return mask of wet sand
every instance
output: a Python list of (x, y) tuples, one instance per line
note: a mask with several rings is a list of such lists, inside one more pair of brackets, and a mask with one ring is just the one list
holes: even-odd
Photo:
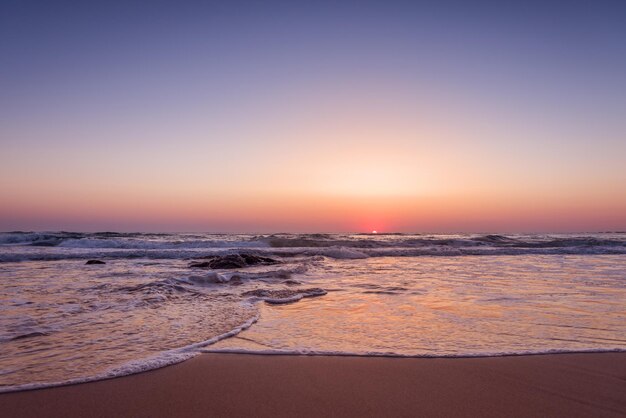
[(175, 416), (248, 417), (370, 417), (462, 417), (469, 416), (492, 417), (537, 417), (541, 416), (586, 417), (626, 417), (626, 353), (597, 353), (591, 354), (566, 354), (480, 358), (439, 359), (301, 356), (270, 356), (227, 354), (204, 354), (180, 364), (140, 374), (98, 382), (0, 395), (0, 417), (171, 417)]

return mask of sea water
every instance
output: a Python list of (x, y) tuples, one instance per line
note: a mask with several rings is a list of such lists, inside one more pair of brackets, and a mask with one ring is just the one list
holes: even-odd
[[(558, 235), (288, 234), (259, 235), (74, 233), (44, 233), (14, 232), (0, 234), (0, 392), (106, 378), (142, 371), (182, 361), (202, 352), (230, 352), (413, 356), (478, 356), (534, 353), (626, 350), (626, 233)], [(231, 255), (253, 255), (272, 262), (192, 267), (197, 263)], [(89, 259), (99, 259), (106, 264), (85, 265)]]

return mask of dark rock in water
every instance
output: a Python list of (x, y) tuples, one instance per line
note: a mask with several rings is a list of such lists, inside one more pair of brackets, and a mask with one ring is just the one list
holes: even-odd
[(190, 267), (195, 268), (211, 268), (211, 263), (209, 262), (198, 262), (194, 263), (192, 263), (188, 266)]
[(208, 261), (191, 263), (189, 267), (198, 268), (223, 269), (230, 269), (241, 268), (258, 265), (271, 265), (280, 263), (280, 261), (273, 258), (249, 254), (228, 254), (230, 255), (216, 256), (212, 256), (202, 257)]
[(86, 265), (95, 265), (106, 264), (105, 262), (98, 260), (88, 260), (86, 263)]

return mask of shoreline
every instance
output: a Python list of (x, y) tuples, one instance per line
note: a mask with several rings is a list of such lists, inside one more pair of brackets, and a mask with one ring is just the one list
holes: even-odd
[[(5, 394), (40, 390), (98, 382), (141, 374), (177, 365), (204, 354), (233, 355), (263, 356), (326, 357), (336, 357), (410, 359), (470, 359), (537, 356), (569, 354), (595, 354), (618, 353), (626, 354), (626, 349), (587, 349), (573, 351), (556, 349), (547, 351), (505, 352), (467, 354), (418, 355), (377, 352), (362, 353), (350, 352), (320, 351), (307, 351), (303, 352), (286, 350), (277, 350), (271, 349), (265, 350), (249, 351), (241, 349), (210, 349), (211, 343), (205, 347), (206, 342), (200, 342), (184, 347), (163, 352), (151, 357), (136, 360), (126, 363), (111, 371), (82, 378), (77, 378), (64, 381), (37, 383), (28, 383), (14, 386), (0, 387), (0, 395)], [(218, 341), (232, 337), (229, 332), (213, 338)], [(242, 325), (244, 331), (252, 325)], [(198, 347), (198, 351), (189, 351), (188, 349)], [(164, 356), (176, 356), (166, 360)], [(259, 319), (255, 318), (252, 324)]]
[(493, 357), (439, 357), (435, 358), (309, 355), (288, 355), (203, 353), (184, 362), (135, 374), (90, 382), (0, 394), (0, 411), (12, 417), (56, 416), (75, 417), (89, 415), (99, 417), (122, 416), (329, 416), (506, 416), (626, 416), (626, 353), (621, 352), (514, 355)]

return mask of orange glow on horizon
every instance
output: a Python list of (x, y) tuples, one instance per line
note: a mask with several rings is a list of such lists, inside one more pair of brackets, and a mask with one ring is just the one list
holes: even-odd
[(0, 219), (9, 220), (16, 226), (10, 229), (30, 229), (27, 225), (33, 218), (41, 221), (34, 229), (125, 230), (241, 232), (354, 232), (358, 231), (425, 232), (542, 232), (616, 230), (612, 225), (626, 224), (626, 204), (617, 207), (612, 200), (562, 199), (558, 200), (510, 198), (506, 201), (495, 197), (387, 197), (277, 196), (266, 195), (212, 199), (202, 196), (180, 199), (135, 196), (115, 197), (104, 193), (100, 196), (82, 200), (66, 196), (40, 196), (45, 205), (30, 204), (14, 200), (0, 208)]

